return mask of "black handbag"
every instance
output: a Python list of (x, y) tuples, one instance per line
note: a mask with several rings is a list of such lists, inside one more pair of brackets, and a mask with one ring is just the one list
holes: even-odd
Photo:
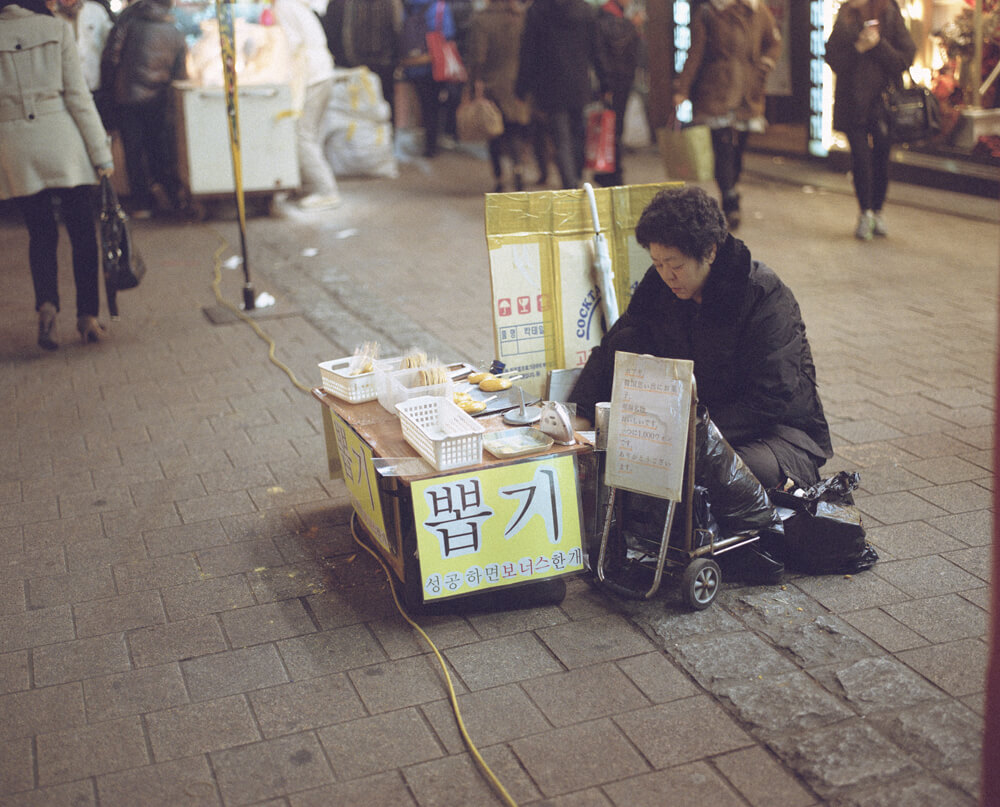
[(146, 264), (134, 245), (127, 215), (122, 207), (112, 186), (109, 178), (105, 176), (101, 181), (100, 241), (104, 276), (109, 312), (112, 317), (118, 317), (117, 292), (132, 289), (138, 286), (146, 272)]
[(941, 115), (938, 100), (930, 90), (914, 81), (911, 74), (909, 86), (891, 85), (883, 92), (883, 100), (887, 118), (889, 135), (892, 142), (911, 144), (929, 139), (941, 131)]

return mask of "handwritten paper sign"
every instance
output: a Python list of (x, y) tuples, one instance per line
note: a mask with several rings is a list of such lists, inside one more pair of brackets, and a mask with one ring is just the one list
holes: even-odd
[(682, 499), (684, 463), (688, 439), (693, 379), (693, 362), (617, 351), (616, 356), (609, 425), (605, 483), (610, 486), (675, 501)]

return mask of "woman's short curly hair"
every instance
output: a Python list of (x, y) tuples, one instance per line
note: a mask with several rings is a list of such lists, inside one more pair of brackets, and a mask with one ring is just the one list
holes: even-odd
[(700, 261), (705, 260), (715, 247), (721, 246), (727, 236), (726, 222), (717, 202), (702, 189), (694, 186), (686, 186), (682, 188), (663, 190), (657, 193), (642, 213), (636, 226), (635, 235), (639, 244), (647, 250), (653, 242), (677, 249), (684, 254)]

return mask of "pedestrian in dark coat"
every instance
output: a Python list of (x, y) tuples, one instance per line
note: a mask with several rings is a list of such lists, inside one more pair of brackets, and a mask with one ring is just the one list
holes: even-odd
[(527, 156), (531, 107), (516, 95), (514, 87), (518, 72), (520, 40), (524, 21), (524, 11), (519, 0), (490, 0), (487, 6), (473, 15), (467, 45), (468, 49), (466, 63), (470, 79), (477, 91), (481, 90), (484, 96), (496, 103), (503, 116), (504, 130), (502, 134), (490, 140), (488, 146), (495, 183), (494, 192), (504, 191), (502, 159), (505, 155), (511, 161), (514, 190), (521, 191), (524, 187), (523, 169)]
[(742, 158), (750, 132), (765, 130), (765, 79), (781, 54), (781, 37), (772, 14), (763, 0), (705, 0), (691, 16), (691, 44), (682, 71), (675, 84), (673, 102), (676, 107), (689, 97), (693, 107), (692, 122), (707, 125), (711, 129), (715, 166), (715, 178), (720, 191), (723, 209), (730, 229), (736, 229), (740, 222), (740, 196), (737, 187), (742, 168)]
[(891, 146), (882, 95), (887, 86), (901, 84), (901, 75), (912, 63), (916, 49), (895, 0), (848, 0), (840, 8), (826, 47), (825, 59), (836, 75), (833, 127), (845, 133), (850, 147), (854, 187), (860, 210), (855, 236), (862, 240), (870, 240), (873, 235), (886, 236), (887, 230), (882, 214), (888, 186), (888, 170)]
[(170, 87), (173, 81), (186, 78), (186, 43), (171, 11), (173, 0), (137, 0), (122, 12), (108, 38), (102, 59), (101, 86), (111, 89), (123, 145), (130, 192), (130, 204), (136, 217), (148, 217), (154, 206), (153, 184), (160, 184), (167, 196), (167, 204), (179, 207), (181, 186), (177, 168), (175, 129), (171, 114)]
[(746, 245), (727, 232), (726, 222), (716, 202), (703, 190), (694, 186), (659, 192), (642, 214), (636, 228), (636, 241), (649, 250), (654, 262), (637, 288), (626, 311), (591, 354), (571, 395), (581, 416), (592, 419), (596, 402), (610, 401), (616, 350), (693, 361), (699, 403), (706, 405), (710, 418), (766, 488), (782, 485), (788, 477), (803, 487), (819, 481), (818, 469), (832, 454), (830, 436), (816, 384), (816, 372), (800, 309), (792, 292), (769, 267), (753, 259)]
[(564, 189), (580, 187), (584, 163), (584, 143), (585, 139), (584, 108), (592, 99), (591, 69), (600, 72), (597, 56), (596, 11), (584, 0), (534, 0), (527, 12), (520, 47), (520, 59), (516, 90), (519, 97), (530, 98), (543, 115), (556, 149), (555, 159)]
[(601, 88), (604, 102), (615, 112), (615, 171), (604, 174), (594, 174), (595, 183), (604, 186), (623, 185), (622, 154), (622, 139), (627, 103), (635, 77), (641, 44), (641, 37), (636, 26), (626, 15), (629, 0), (608, 0), (599, 10), (597, 21), (598, 39), (598, 59), (605, 84)]

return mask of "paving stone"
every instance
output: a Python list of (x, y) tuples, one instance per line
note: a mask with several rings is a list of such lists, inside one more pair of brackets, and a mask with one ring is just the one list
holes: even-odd
[(844, 620), (861, 633), (890, 652), (894, 652), (926, 645), (927, 640), (898, 621), (880, 609), (870, 609), (843, 615)]
[(856, 496), (856, 505), (863, 515), (874, 519), (883, 524), (892, 524), (909, 521), (928, 520), (954, 511), (937, 505), (923, 498), (931, 488), (920, 488), (920, 495), (907, 491), (870, 496)]
[(939, 485), (969, 481), (983, 478), (984, 474), (983, 469), (958, 457), (948, 456), (924, 460), (909, 464), (908, 469), (934, 484)]
[(246, 491), (238, 491), (209, 494), (201, 497), (175, 502), (183, 521), (188, 524), (218, 519), (243, 513), (253, 512), (256, 508), (253, 501)]
[(856, 716), (853, 711), (802, 672), (763, 676), (755, 680), (731, 684), (725, 687), (722, 696), (724, 703), (728, 703), (735, 714), (747, 727), (763, 733), (804, 730), (832, 724)]
[(948, 594), (937, 597), (931, 597), (888, 605), (884, 607), (887, 613), (932, 642), (942, 642), (967, 637), (976, 637), (984, 635), (988, 629), (988, 616), (986, 612), (955, 594)]
[(979, 762), (982, 752), (983, 719), (958, 701), (943, 699), (879, 716), (878, 724), (883, 733), (923, 764), (932, 769), (949, 768), (958, 764)]
[(965, 544), (974, 546), (983, 545), (989, 545), (992, 541), (992, 513), (989, 509), (940, 517), (929, 521), (932, 526), (960, 540)]
[[(909, 461), (914, 460), (916, 456), (889, 442), (880, 441), (851, 445), (838, 445), (837, 453), (857, 468), (864, 469), (868, 467), (895, 464), (905, 465)], [(830, 473), (829, 469), (824, 465), (824, 473)]]
[(229, 539), (218, 519), (200, 522), (146, 529), (142, 534), (150, 556), (155, 557), (199, 550), (227, 543)]
[(548, 797), (579, 790), (633, 776), (648, 771), (648, 766), (625, 737), (609, 719), (602, 719), (554, 730), (513, 741), (510, 746), (543, 794)]
[(219, 577), (285, 565), (285, 561), (270, 537), (253, 540), (244, 540), (225, 545), (202, 549), (197, 552), (198, 566), (204, 574), (210, 577)]
[(896, 561), (879, 565), (875, 573), (913, 598), (926, 596), (930, 594), (943, 594), (981, 587), (983, 580), (965, 572), (960, 567), (937, 555)]
[(31, 790), (34, 786), (34, 758), (31, 738), (26, 737), (0, 742), (0, 801), (5, 805), (9, 804), (5, 797), (10, 794)]
[[(460, 713), (467, 732), (476, 746), (481, 748), (547, 730), (552, 727), (540, 710), (517, 685), (512, 684), (460, 695), (457, 697)], [(450, 754), (461, 753), (466, 750), (465, 742), (459, 731), (450, 698), (421, 705), (422, 711), (434, 729), (438, 737)]]
[(544, 606), (540, 607), (470, 614), (467, 619), (480, 637), (487, 639), (564, 623), (568, 620), (558, 606)]
[(989, 583), (992, 576), (992, 559), (989, 547), (973, 547), (970, 548), (943, 553), (941, 557), (973, 575), (983, 582)]
[(769, 752), (757, 745), (712, 758), (714, 765), (729, 782), (754, 807), (808, 807), (816, 802), (813, 797), (794, 777), (790, 776)]
[(633, 605), (628, 610), (629, 616), (642, 626), (648, 635), (654, 636), (669, 646), (685, 638), (709, 634), (733, 632), (742, 629), (742, 624), (732, 616), (724, 606), (732, 595), (731, 591), (723, 590), (717, 595), (715, 607), (694, 612), (685, 607), (683, 610), (666, 610), (659, 602), (644, 602)]
[(906, 600), (906, 594), (890, 584), (869, 570), (848, 576), (843, 575), (805, 576), (794, 579), (795, 586), (829, 610), (846, 618), (850, 612), (856, 609), (868, 609)]
[(145, 481), (133, 482), (128, 486), (135, 504), (140, 507), (156, 504), (167, 503), (172, 503), (178, 500), (195, 498), (206, 494), (206, 489), (200, 478), (194, 475), (164, 479), (161, 473), (161, 478), (151, 481)]
[[(860, 490), (871, 495), (876, 495), (920, 488), (930, 484), (927, 480), (911, 472), (899, 464), (894, 463), (865, 468), (860, 480)], [(828, 472), (824, 467), (824, 473)]]
[(986, 644), (978, 639), (965, 639), (957, 641), (918, 648), (897, 653), (897, 658), (912, 668), (951, 695), (958, 697), (982, 693), (986, 673), (988, 652)]
[[(367, 622), (368, 627), (377, 638), (389, 657), (394, 659), (426, 653), (429, 648), (424, 639), (400, 617), (393, 619), (381, 619)], [(458, 616), (429, 616), (420, 618), (420, 626), (439, 650), (458, 645), (472, 643), (480, 638), (466, 620)]]
[(216, 807), (220, 804), (215, 778), (204, 755), (199, 755), (105, 775), (96, 778), (102, 807), (133, 807), (140, 804), (144, 807), (175, 807), (180, 804), (189, 807)]
[(125, 670), (131, 666), (123, 635), (117, 633), (40, 647), (33, 650), (33, 669), (35, 685), (44, 687)]
[(62, 605), (19, 614), (0, 616), (0, 654), (70, 640), (75, 634), (70, 606)]
[(247, 573), (246, 577), (257, 601), (265, 602), (312, 596), (325, 591), (327, 587), (327, 579), (324, 568), (311, 561), (310, 563), (292, 564), (271, 568), (254, 570)]
[(97, 803), (92, 780), (87, 779), (80, 781), (36, 789), (11, 795), (5, 798), (3, 807), (94, 807)]
[[(349, 671), (349, 676), (369, 712), (374, 714), (437, 700), (447, 693), (447, 685), (436, 656), (424, 655), (381, 663)], [(456, 694), (463, 692), (464, 688), (453, 672), (449, 671)]]
[(150, 743), (155, 760), (161, 762), (254, 742), (260, 739), (254, 720), (244, 696), (233, 696), (218, 700), (185, 705), (149, 713), (145, 717)]
[(654, 649), (654, 645), (625, 619), (616, 614), (537, 629), (536, 634), (566, 666), (572, 668), (649, 652)]
[(444, 655), (469, 689), (474, 690), (497, 686), (563, 670), (559, 662), (553, 657), (548, 648), (531, 633), (523, 633), (445, 650)]
[(170, 621), (177, 621), (246, 607), (256, 604), (245, 576), (241, 575), (232, 575), (226, 577), (210, 579), (162, 590), (162, 598)]
[(356, 779), (395, 768), (400, 768), (442, 756), (441, 748), (417, 710), (410, 708), (318, 729), (317, 733), (338, 780)]
[(829, 689), (844, 698), (856, 709), (863, 714), (908, 708), (921, 703), (928, 703), (944, 698), (943, 693), (895, 659), (883, 657), (874, 657), (860, 660), (846, 667), (833, 667), (812, 671), (812, 675)]
[(67, 572), (64, 550), (61, 546), (46, 547), (39, 549), (28, 543), (29, 548), (23, 552), (19, 551), (0, 557), (0, 566), (6, 579), (24, 579), (58, 574)]
[(783, 628), (779, 628), (774, 639), (776, 645), (789, 651), (799, 664), (806, 667), (829, 663), (850, 661), (877, 652), (877, 648), (862, 635), (852, 629), (846, 622), (835, 616), (829, 615), (818, 615), (808, 622), (789, 624)]
[(717, 773), (704, 763), (699, 762), (635, 777), (630, 780), (606, 785), (604, 789), (616, 807), (661, 807), (665, 804), (683, 804), (687, 805), (710, 804), (719, 807), (742, 807), (743, 801)]
[(326, 784), (333, 781), (333, 775), (315, 736), (310, 733), (301, 733), (239, 747), (212, 752), (210, 756), (222, 796), (227, 805), (245, 805)]
[(280, 602), (248, 607), (220, 613), (219, 617), (232, 646), (237, 648), (270, 642), (316, 631), (316, 627), (300, 600), (288, 600)]
[(15, 614), (23, 613), (27, 608), (26, 589), (25, 582), (19, 578), (15, 580), (0, 580), (0, 615)]
[(272, 510), (226, 517), (220, 520), (226, 535), (234, 542), (242, 542), (253, 539), (260, 539), (297, 533), (303, 527), (302, 520), (294, 510), (284, 510), (276, 511)]
[(837, 797), (830, 801), (831, 807), (897, 807), (904, 804), (908, 807), (940, 807), (944, 805), (951, 807), (976, 807), (977, 802), (961, 792), (924, 774), (913, 777), (905, 777), (866, 788), (861, 788)]
[(166, 619), (159, 591), (141, 591), (130, 594), (76, 604), (73, 608), (77, 636), (86, 637), (131, 630), (165, 623)]
[(565, 726), (648, 706), (648, 702), (639, 689), (614, 664), (604, 663), (532, 679), (522, 682), (523, 688), (549, 721), (556, 726)]
[(695, 760), (710, 753), (719, 753), (750, 745), (754, 741), (708, 696), (699, 696), (620, 714), (613, 719), (656, 769)]
[(472, 804), (487, 806), (503, 803), (476, 769), (471, 759), (464, 755), (428, 762), (405, 769), (403, 773), (408, 785), (421, 807), (462, 807)]
[(25, 545), (34, 549), (40, 549), (46, 547), (60, 547), (106, 537), (103, 530), (101, 515), (89, 514), (59, 519), (59, 521), (46, 521), (25, 525), (23, 529), (24, 533)]
[(206, 616), (135, 630), (128, 633), (128, 640), (134, 662), (139, 667), (156, 665), (200, 656), (225, 650), (226, 642), (217, 618), (213, 616)]
[(879, 441), (888, 441), (902, 436), (903, 432), (879, 420), (857, 420), (841, 422), (831, 426), (830, 430), (832, 435), (840, 441), (845, 441), (849, 443), (869, 443)]
[(201, 580), (201, 574), (192, 554), (179, 554), (116, 564), (112, 566), (115, 584), (120, 595), (153, 589), (174, 587)]
[(617, 665), (639, 688), (647, 698), (654, 703), (661, 703), (691, 696), (699, 691), (686, 675), (676, 667), (661, 653), (650, 653), (619, 660)]
[(869, 725), (859, 720), (853, 720), (803, 733), (776, 733), (768, 737), (768, 743), (779, 757), (823, 797), (829, 797), (842, 788), (870, 785), (882, 780), (898, 776), (916, 774), (920, 769), (907, 754), (889, 741)]
[[(959, 482), (953, 484), (941, 485), (921, 490), (919, 495), (946, 512), (955, 513), (984, 510), (992, 506), (992, 495), (990, 490), (973, 482)], [(924, 515), (919, 518), (932, 518), (932, 515)]]
[(602, 790), (595, 788), (591, 788), (584, 790), (578, 791), (561, 796), (546, 799), (536, 803), (536, 807), (612, 807), (612, 803)]
[(141, 721), (138, 717), (130, 717), (59, 732), (39, 734), (36, 739), (39, 786), (45, 786), (96, 775), (134, 768), (149, 762)]
[(865, 538), (877, 548), (883, 561), (897, 560), (918, 557), (963, 548), (964, 544), (925, 522), (919, 521), (878, 527), (868, 530)]
[(0, 696), (0, 741), (55, 731), (61, 728), (74, 728), (82, 726), (85, 722), (82, 688), (78, 682), (67, 684), (33, 689)]
[(393, 771), (343, 783), (338, 783), (291, 795), (288, 800), (291, 807), (328, 807), (335, 804), (339, 807), (372, 807), (372, 805), (392, 805), (396, 807), (417, 807), (416, 803), (400, 773)]
[(689, 639), (676, 644), (670, 651), (671, 655), (689, 671), (701, 685), (710, 691), (720, 693), (733, 684), (794, 672), (797, 668), (758, 637), (748, 632), (702, 639)]
[(268, 644), (233, 650), (181, 662), (181, 666), (192, 701), (210, 700), (288, 682), (288, 678), (274, 645)]
[(24, 651), (20, 651), (0, 655), (0, 695), (28, 689), (30, 685), (28, 653)]
[(269, 739), (277, 736), (303, 731), (359, 718), (365, 715), (363, 704), (345, 674), (337, 674), (266, 688), (247, 693), (264, 737)]
[[(172, 503), (163, 503), (150, 505), (142, 508), (132, 508), (123, 511), (102, 513), (100, 517), (105, 535), (109, 538), (120, 538), (129, 537), (149, 531), (153, 533), (158, 530), (164, 530), (180, 525), (180, 517)], [(182, 546), (158, 554), (168, 554), (185, 550)]]
[(385, 655), (371, 633), (363, 626), (357, 625), (279, 641), (277, 645), (287, 669), (293, 680), (327, 675), (384, 661)]
[(145, 669), (133, 670), (111, 675), (87, 679), (83, 683), (88, 722), (92, 723), (140, 714), (187, 703), (189, 699), (179, 667), (175, 663)]

